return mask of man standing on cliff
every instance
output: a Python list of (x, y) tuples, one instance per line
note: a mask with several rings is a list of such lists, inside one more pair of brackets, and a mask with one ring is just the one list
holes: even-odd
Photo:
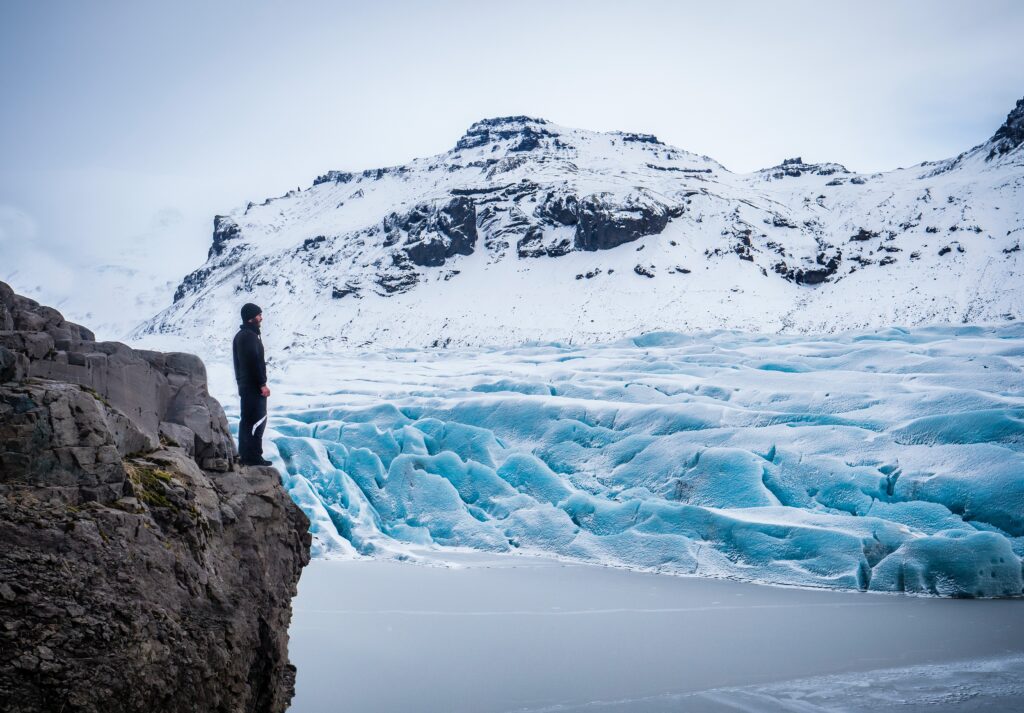
[(267, 398), (271, 394), (267, 385), (266, 368), (260, 326), (262, 319), (262, 308), (252, 303), (247, 303), (241, 309), (242, 323), (233, 341), (233, 357), (236, 380), (241, 401), (238, 435), (240, 460), (243, 465), (271, 465), (270, 461), (262, 457), (262, 438), (267, 419)]

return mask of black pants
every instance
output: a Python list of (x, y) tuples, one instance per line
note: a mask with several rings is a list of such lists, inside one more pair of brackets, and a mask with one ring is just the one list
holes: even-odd
[(241, 408), (238, 436), (238, 448), (241, 461), (245, 464), (254, 464), (263, 460), (262, 438), (267, 420), (267, 398), (262, 396), (258, 388), (240, 388)]

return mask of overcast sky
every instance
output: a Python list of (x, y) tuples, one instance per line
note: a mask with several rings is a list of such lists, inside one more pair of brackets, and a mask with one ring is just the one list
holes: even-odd
[(302, 185), (329, 168), (360, 169), (394, 164), (448, 150), (471, 123), (483, 117), (526, 113), (572, 127), (654, 133), (667, 143), (710, 156), (735, 171), (750, 171), (798, 154), (811, 161), (837, 161), (857, 171), (876, 171), (951, 156), (987, 139), (1024, 92), (1024, 2), (974, 0), (970, 2), (558, 2), (325, 2), (243, 1), (107, 2), (1, 0), (0, 10), (0, 279), (43, 265), (66, 277), (75, 265), (110, 259), (129, 246), (145, 252), (145, 238), (175, 241), (173, 269), (182, 273), (203, 262), (213, 214)]

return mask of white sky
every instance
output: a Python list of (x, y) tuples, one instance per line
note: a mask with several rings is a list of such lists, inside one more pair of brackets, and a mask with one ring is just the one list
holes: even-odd
[(124, 249), (146, 250), (145, 235), (175, 240), (168, 268), (182, 275), (205, 259), (213, 214), (299, 186), (330, 168), (359, 169), (389, 165), (448, 150), (472, 122), (490, 116), (525, 113), (579, 128), (652, 132), (667, 143), (711, 156), (735, 171), (750, 171), (798, 154), (811, 161), (837, 161), (854, 170), (874, 171), (952, 156), (988, 138), (1024, 92), (1024, 2), (975, 0), (971, 2), (558, 2), (337, 2), (183, 1), (165, 3), (4, 0), (0, 9), (0, 278), (43, 283), (48, 274), (68, 276), (78, 265), (115, 260)]

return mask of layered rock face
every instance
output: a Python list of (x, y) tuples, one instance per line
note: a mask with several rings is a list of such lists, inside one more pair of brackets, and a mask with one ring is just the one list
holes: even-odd
[(308, 520), (287, 496), (274, 469), (238, 467), (224, 412), (207, 391), (204, 365), (196, 356), (132, 350), (124, 344), (94, 341), (92, 332), (0, 284), (0, 562), (0, 696), (5, 711), (235, 711), (258, 712), (285, 711), (293, 693), (294, 671), (287, 658), (287, 630), (299, 573), (309, 557)]
[(987, 158), (991, 159), (999, 155), (1009, 153), (1024, 143), (1024, 97), (1016, 102), (1014, 109), (1009, 113), (1005, 122), (996, 132), (991, 140), (992, 147)]

